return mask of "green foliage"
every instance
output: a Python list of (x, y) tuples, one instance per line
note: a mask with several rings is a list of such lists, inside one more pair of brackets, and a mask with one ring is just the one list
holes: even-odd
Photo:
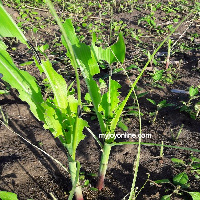
[(19, 39), (22, 43), (26, 44), (26, 39), (23, 33), (22, 32), (15, 23), (8, 13), (7, 13), (2, 4), (0, 4), (0, 20), (1, 18), (0, 23), (0, 37), (15, 37)]
[[(52, 132), (55, 137), (59, 137), (64, 146), (67, 148), (69, 155), (69, 165), (72, 181), (73, 188), (70, 194), (72, 200), (73, 193), (77, 188), (80, 165), (75, 159), (75, 155), (78, 144), (84, 139), (83, 129), (88, 126), (87, 122), (81, 118), (78, 112), (82, 107), (80, 87), (80, 83), (78, 75), (78, 69), (80, 69), (87, 85), (89, 93), (85, 95), (85, 99), (89, 105), (83, 107), (84, 111), (91, 112), (91, 104), (93, 104), (95, 112), (99, 121), (101, 132), (107, 134), (115, 134), (116, 125), (126, 131), (129, 129), (123, 122), (122, 117), (122, 112), (127, 102), (139, 79), (150, 62), (157, 63), (154, 58), (155, 54), (158, 50), (169, 37), (157, 48), (153, 54), (148, 54), (149, 60), (142, 71), (137, 65), (132, 65), (128, 68), (130, 69), (136, 66), (139, 70), (140, 74), (131, 87), (129, 93), (122, 102), (119, 98), (120, 95), (119, 90), (121, 85), (110, 76), (107, 82), (101, 79), (95, 81), (94, 76), (100, 72), (99, 66), (99, 62), (105, 61), (110, 65), (114, 62), (124, 63), (125, 57), (125, 43), (123, 37), (123, 33), (119, 33), (117, 42), (109, 47), (105, 48), (97, 46), (97, 40), (95, 32), (92, 36), (92, 42), (90, 46), (81, 42), (85, 36), (76, 36), (74, 26), (69, 18), (63, 24), (58, 17), (50, 1), (46, 1), (62, 32), (62, 44), (66, 47), (68, 56), (75, 71), (77, 87), (77, 99), (74, 95), (74, 87), (71, 91), (72, 84), (68, 86), (63, 77), (54, 70), (49, 60), (42, 60), (41, 64), (36, 61), (36, 65), (42, 73), (46, 73), (45, 85), (53, 91), (53, 96), (47, 96), (47, 98), (43, 98), (40, 88), (35, 79), (26, 72), (18, 69), (7, 52), (5, 44), (0, 40), (0, 67), (2, 68), (3, 80), (9, 83), (12, 87), (17, 89), (22, 100), (28, 103), (32, 112), (39, 120), (44, 122), (44, 127)], [(0, 35), (3, 37), (16, 37), (29, 47), (26, 38), (10, 17), (1, 6), (0, 9), (0, 18), (3, 19), (0, 23)], [(100, 169), (105, 173), (107, 166), (112, 143), (115, 146), (114, 137), (105, 141), (105, 146), (100, 145), (103, 151)], [(152, 28), (158, 28), (155, 21), (154, 12), (163, 7), (161, 3), (156, 4), (148, 3), (145, 8), (151, 8), (151, 14), (146, 16), (138, 21), (145, 21)], [(171, 84), (173, 81), (169, 71), (159, 70), (152, 75), (154, 82), (164, 81)], [(120, 29), (125, 29), (125, 32), (129, 34), (141, 43), (139, 30), (134, 32), (126, 29), (126, 25), (121, 21), (118, 23), (113, 23), (113, 30), (118, 33)], [(184, 172), (175, 176), (173, 180), (173, 185), (183, 188), (187, 186), (188, 180), (187, 174)], [(40, 20), (40, 18), (35, 16), (37, 13), (23, 6), (24, 11), (20, 12), (20, 17), (26, 21), (35, 20)], [(154, 100), (148, 99), (152, 104), (156, 106), (155, 118), (162, 107), (173, 106), (164, 100), (157, 104)], [(83, 7), (77, 7), (70, 2), (66, 2), (65, 6), (63, 2), (63, 7), (70, 11), (74, 10), (78, 13), (82, 13)], [(191, 99), (197, 98), (198, 89), (194, 88), (190, 88), (189, 94)], [(93, 25), (83, 21), (81, 25), (77, 26), (79, 31), (83, 28), (91, 28)], [(46, 57), (45, 52), (50, 46), (46, 44), (37, 48)], [(191, 165), (191, 170), (198, 170), (199, 166), (198, 162), (193, 161)], [(177, 11), (170, 5), (163, 10), (170, 13)], [(188, 192), (193, 199), (198, 198), (200, 194), (193, 192)], [(183, 160), (173, 159), (172, 161), (178, 165), (184, 165)], [(119, 11), (127, 11), (126, 7), (122, 2), (119, 7)], [(102, 8), (104, 4), (109, 3), (104, 1), (97, 4), (97, 8)], [(195, 110), (199, 113), (200, 103), (195, 103)], [(139, 161), (140, 141), (139, 143), (137, 160), (139, 165)], [(16, 0), (13, 2), (22, 3), (29, 3), (22, 0)], [(38, 33), (38, 27), (33, 27), (33, 33)], [(166, 179), (156, 183), (171, 183)], [(161, 199), (170, 199), (170, 195), (165, 195)], [(83, 184), (86, 188), (89, 184), (89, 179)], [(57, 41), (54, 46), (60, 47), (61, 43)], [(88, 2), (88, 5), (95, 6), (95, 2)], [(174, 33), (174, 26), (167, 26)], [(104, 11), (101, 15), (109, 15), (108, 11)], [(31, 64), (31, 62), (27, 62), (20, 65), (23, 66)], [(43, 3), (43, 0), (38, 0), (33, 3)], [(105, 26), (105, 22), (100, 22), (101, 26)], [(136, 115), (141, 116), (139, 109)], [(62, 3), (62, 1), (58, 0), (54, 2)], [(84, 15), (83, 20), (89, 17)], [(137, 175), (137, 170), (135, 170), (135, 178)], [(132, 1), (126, 3), (132, 5)], [(139, 10), (139, 5), (136, 6)]]
[(194, 102), (194, 100), (199, 98), (199, 91), (198, 87), (193, 87), (192, 85), (189, 89), (189, 100), (187, 102), (183, 101), (181, 103), (183, 104), (177, 108), (180, 108), (180, 111), (183, 111), (189, 114), (192, 119), (196, 119), (198, 117), (200, 110), (200, 102)]
[(157, 107), (156, 111), (151, 113), (150, 112), (150, 116), (154, 116), (152, 123), (154, 123), (158, 114), (159, 111), (163, 108), (171, 106), (174, 106), (174, 104), (170, 104), (166, 102), (168, 101), (164, 100), (161, 101), (157, 104), (154, 100), (147, 98), (148, 101)]
[(154, 81), (159, 81), (163, 78), (163, 74), (164, 70), (157, 70), (153, 75), (152, 77)]
[(185, 163), (183, 160), (175, 158), (172, 158), (171, 161), (177, 165), (184, 165)]
[(39, 120), (44, 121), (44, 108), (40, 105), (43, 101), (42, 95), (39, 86), (36, 84), (35, 80), (31, 75), (24, 71), (18, 69), (14, 64), (11, 58), (7, 52), (6, 50), (7, 48), (5, 44), (1, 41), (0, 42), (0, 60), (1, 72), (3, 75), (2, 79), (10, 84), (12, 87), (17, 89), (19, 93), (19, 97), (24, 101), (25, 101), (30, 105), (30, 109), (32, 112)]
[(179, 185), (183, 188), (187, 188), (189, 186), (188, 183), (189, 178), (188, 177), (186, 173), (185, 172), (181, 172), (183, 173), (177, 174), (177, 175), (173, 177), (173, 182), (175, 185)]
[(190, 162), (186, 163), (182, 160), (181, 159), (173, 158), (171, 159), (172, 161), (175, 165), (175, 167), (183, 169), (189, 171), (194, 175), (196, 179), (200, 179), (200, 159), (191, 155), (190, 158)]
[(0, 90), (0, 95), (4, 94), (8, 94), (10, 92), (6, 90)]
[(143, 21), (147, 22), (149, 26), (153, 28), (153, 27), (157, 27), (156, 26), (155, 18), (152, 12), (151, 14), (141, 18), (138, 22), (138, 26), (141, 22), (142, 21)]
[[(151, 73), (152, 78), (154, 82), (155, 83), (160, 83), (173, 84), (175, 79), (176, 81), (178, 76), (178, 75), (175, 68), (173, 68), (169, 67), (168, 69), (164, 70), (157, 70), (153, 73)], [(159, 85), (155, 84), (152, 85), (158, 86)]]
[[(80, 104), (79, 99), (77, 100), (74, 96), (70, 94), (66, 83), (63, 77), (56, 72), (53, 68), (51, 62), (48, 60), (44, 61), (43, 59), (39, 65), (36, 61), (36, 66), (39, 68), (40, 72), (44, 72), (54, 95), (53, 99), (49, 97), (44, 101), (40, 88), (36, 82), (35, 78), (26, 72), (17, 68), (9, 55), (6, 50), (7, 48), (3, 41), (0, 41), (0, 60), (1, 72), (3, 75), (2, 79), (11, 85), (11, 87), (18, 89), (20, 99), (25, 101), (29, 104), (31, 112), (34, 114), (37, 119), (44, 122), (44, 128), (48, 129), (52, 132), (55, 137), (59, 137), (64, 146), (67, 148), (69, 155), (70, 166), (74, 166), (70, 168), (70, 172), (72, 176), (72, 182), (75, 189), (79, 195), (81, 194), (80, 189), (75, 185), (78, 181), (77, 175), (78, 171), (76, 167), (77, 162), (73, 160), (75, 160), (76, 149), (80, 141), (84, 139), (83, 130), (86, 125), (87, 127), (87, 122), (78, 116), (78, 108)], [(4, 12), (4, 19), (7, 20), (7, 18), (11, 26), (7, 25), (0, 29), (0, 34), (4, 36), (11, 36), (9, 32), (12, 32), (12, 37), (16, 37), (22, 41), (23, 43), (27, 44), (25, 36), (22, 34), (6, 12)], [(2, 5), (0, 8), (4, 11)], [(46, 47), (42, 49), (45, 50)], [(78, 87), (78, 92), (80, 89)]]
[(17, 195), (15, 193), (4, 191), (0, 191), (0, 199), (3, 200), (18, 200)]
[(190, 98), (194, 98), (198, 93), (199, 92), (197, 87), (194, 88), (192, 85), (189, 89), (189, 92)]
[(92, 45), (92, 49), (98, 61), (99, 60), (104, 60), (106, 61), (110, 64), (114, 62), (119, 62), (123, 63), (125, 58), (125, 45), (122, 33), (119, 33), (119, 37), (117, 42), (113, 45), (105, 49), (104, 49), (101, 47), (99, 47), (95, 46), (96, 38), (95, 32), (94, 34), (93, 32)]
[(172, 195), (165, 195), (161, 197), (161, 200), (170, 200), (170, 196)]
[[(171, 159), (172, 161), (175, 165), (175, 167), (184, 168), (186, 169), (182, 172), (178, 174), (173, 177), (172, 181), (168, 180), (170, 179), (165, 179), (153, 181), (157, 184), (168, 184), (172, 185), (174, 189), (172, 190), (171, 194), (167, 195), (164, 195), (161, 199), (165, 200), (165, 199), (169, 200), (172, 198), (170, 198), (173, 194), (184, 195), (188, 194), (193, 198), (191, 199), (196, 200), (200, 197), (200, 193), (198, 192), (190, 192), (189, 189), (190, 189), (189, 178), (187, 174), (190, 170), (193, 174), (198, 173), (200, 174), (200, 159), (195, 157), (191, 155), (189, 164), (184, 161), (180, 159), (174, 158)], [(200, 177), (195, 176), (197, 180), (198, 179), (200, 178)], [(187, 170), (187, 173), (186, 172)]]

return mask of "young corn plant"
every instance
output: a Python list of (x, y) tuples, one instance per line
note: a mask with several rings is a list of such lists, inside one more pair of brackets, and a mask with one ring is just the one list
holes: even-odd
[[(87, 122), (80, 117), (81, 100), (80, 83), (77, 70), (77, 66), (74, 59), (74, 65), (76, 76), (78, 99), (75, 98), (70, 92), (71, 85), (68, 86), (63, 77), (54, 70), (50, 61), (48, 60), (40, 60), (34, 48), (21, 31), (1, 4), (0, 5), (0, 55), (0, 68), (2, 76), (2, 80), (10, 84), (11, 87), (16, 89), (19, 93), (19, 98), (29, 104), (31, 112), (33, 113), (36, 118), (44, 123), (44, 128), (50, 130), (55, 137), (59, 137), (60, 140), (67, 149), (68, 155), (69, 169), (73, 188), (70, 194), (71, 200), (75, 192), (76, 200), (82, 200), (83, 198), (82, 191), (79, 182), (79, 174), (80, 164), (76, 159), (76, 149), (81, 140), (83, 140), (85, 136), (83, 132), (84, 127), (87, 126)], [(45, 73), (54, 95), (53, 97), (48, 97), (45, 101), (42, 95), (40, 88), (35, 79), (35, 78), (25, 71), (18, 69), (7, 51), (6, 52), (7, 47), (3, 41), (3, 37), (15, 37), (34, 51), (36, 65), (39, 69), (41, 73)], [(74, 55), (69, 49), (68, 53), (73, 60)]]
[[(33, 114), (40, 120), (44, 122), (44, 127), (49, 129), (54, 135), (60, 139), (68, 151), (69, 166), (73, 188), (69, 198), (72, 198), (74, 191), (77, 200), (83, 199), (82, 192), (79, 183), (79, 173), (80, 165), (76, 158), (76, 149), (79, 143), (84, 137), (82, 132), (84, 127), (87, 127), (87, 122), (80, 118), (81, 102), (80, 82), (78, 75), (78, 69), (79, 67), (85, 80), (99, 123), (102, 134), (105, 136), (103, 145), (93, 133), (91, 134), (96, 138), (102, 149), (102, 154), (99, 172), (98, 187), (99, 191), (103, 188), (111, 147), (116, 145), (133, 144), (138, 144), (138, 153), (137, 157), (133, 183), (129, 199), (134, 199), (135, 195), (135, 184), (139, 165), (140, 153), (141, 137), (138, 142), (127, 142), (115, 143), (115, 130), (123, 110), (138, 81), (148, 65), (162, 45), (167, 41), (173, 32), (165, 39), (152, 55), (140, 74), (131, 86), (130, 90), (124, 100), (120, 103), (118, 89), (122, 86), (116, 81), (112, 80), (111, 73), (108, 78), (108, 89), (106, 93), (101, 94), (100, 89), (97, 83), (92, 77), (100, 72), (98, 61), (104, 60), (111, 64), (117, 61), (124, 62), (125, 54), (125, 46), (122, 34), (120, 34), (117, 42), (113, 45), (105, 49), (95, 46), (96, 36), (97, 35), (93, 34), (92, 44), (89, 46), (79, 41), (75, 33), (71, 20), (69, 18), (62, 24), (56, 13), (51, 2), (46, 0), (47, 3), (60, 28), (62, 35), (62, 42), (67, 50), (67, 55), (70, 59), (71, 63), (75, 70), (77, 86), (78, 100), (69, 92), (71, 86), (68, 86), (62, 77), (54, 71), (49, 61), (40, 60), (36, 54), (35, 62), (40, 71), (45, 73), (54, 93), (54, 98), (48, 98), (44, 101), (39, 87), (36, 83), (34, 78), (27, 73), (17, 68), (7, 52), (5, 44), (1, 40), (0, 51), (0, 65), (2, 69), (1, 73), (3, 74), (2, 79), (18, 90), (22, 100), (28, 103)], [(13, 22), (1, 5), (2, 12), (0, 12), (4, 19), (1, 23), (0, 35), (3, 37), (17, 37), (23, 43), (30, 47), (32, 46)], [(7, 21), (14, 26), (6, 26), (5, 21)], [(157, 144), (145, 144), (149, 145), (160, 146)], [(141, 131), (141, 122), (140, 124), (140, 133)], [(162, 144), (161, 146), (168, 146)], [(181, 22), (177, 27), (180, 26)]]
[[(96, 138), (102, 149), (102, 154), (99, 172), (99, 177), (97, 186), (100, 191), (103, 188), (105, 175), (106, 174), (107, 166), (112, 145), (111, 144), (115, 141), (114, 132), (124, 107), (135, 86), (133, 86), (129, 93), (123, 102), (120, 103), (119, 98), (118, 99), (119, 94), (118, 89), (122, 86), (116, 81), (112, 80), (111, 75), (109, 76), (108, 81), (108, 91), (103, 94), (100, 93), (100, 89), (97, 83), (92, 77), (100, 72), (98, 61), (102, 60), (106, 61), (110, 64), (117, 61), (123, 62), (125, 58), (125, 46), (122, 34), (119, 34), (118, 40), (115, 44), (108, 48), (104, 49), (95, 45), (97, 35), (93, 34), (92, 42), (91, 46), (89, 46), (80, 42), (77, 37), (73, 26), (71, 20), (67, 19), (64, 24), (60, 24), (60, 20), (54, 10), (52, 5), (50, 1), (46, 1), (50, 6), (51, 11), (57, 22), (60, 27), (62, 34), (62, 42), (68, 51), (67, 50), (67, 55), (71, 60), (72, 64), (77, 63), (77, 65), (80, 69), (85, 80), (90, 96), (92, 100), (95, 112), (97, 116), (102, 134), (106, 136), (103, 144), (93, 135)], [(72, 50), (73, 53), (69, 54)]]
[[(89, 46), (80, 42), (77, 37), (73, 26), (71, 20), (66, 20), (63, 26), (59, 21), (59, 19), (56, 14), (54, 10), (51, 10), (59, 25), (61, 29), (62, 35), (62, 41), (64, 45), (68, 50), (68, 52), (72, 50), (74, 55), (75, 61), (70, 57), (69, 53), (67, 54), (70, 58), (72, 62), (76, 62), (81, 71), (86, 83), (99, 123), (102, 135), (104, 136), (104, 143), (102, 144), (96, 136), (88, 129), (100, 145), (102, 149), (102, 153), (99, 171), (99, 175), (97, 187), (100, 191), (104, 186), (104, 181), (105, 177), (110, 154), (112, 146), (126, 144), (134, 144), (129, 142), (121, 143), (115, 143), (115, 130), (120, 117), (124, 108), (138, 81), (144, 72), (146, 68), (155, 55), (161, 47), (169, 38), (173, 33), (189, 15), (185, 17), (171, 33), (168, 37), (166, 37), (163, 41), (150, 57), (149, 61), (146, 64), (140, 74), (131, 86), (130, 90), (124, 100), (121, 103), (118, 97), (119, 95), (118, 89), (121, 87), (119, 83), (113, 80), (111, 74), (109, 75), (108, 80), (108, 91), (103, 94), (100, 93), (100, 89), (97, 83), (93, 78), (94, 75), (99, 73), (100, 71), (98, 64), (98, 61), (102, 60), (107, 61), (109, 65), (117, 61), (124, 62), (125, 52), (125, 46), (122, 34), (120, 34), (117, 42), (113, 45), (105, 49), (101, 47), (97, 47), (95, 44), (97, 35), (93, 34), (92, 42), (91, 46)], [(131, 193), (129, 199), (134, 198), (135, 194), (134, 188), (139, 164), (141, 138), (139, 138), (138, 152), (134, 177)], [(160, 146), (164, 146), (163, 144)]]

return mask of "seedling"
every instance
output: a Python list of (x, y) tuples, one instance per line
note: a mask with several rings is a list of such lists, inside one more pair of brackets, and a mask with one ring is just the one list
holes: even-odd
[(174, 141), (178, 140), (182, 131), (184, 124), (182, 124), (176, 136), (175, 136), (173, 132), (172, 134), (172, 138)]
[(193, 200), (198, 200), (200, 197), (200, 192), (190, 192), (188, 191), (189, 187), (189, 180), (188, 175), (184, 172), (182, 172), (173, 177), (173, 179), (171, 182), (169, 179), (165, 179), (159, 180), (154, 181), (155, 183), (160, 185), (161, 184), (168, 184), (172, 186), (173, 188), (174, 189), (170, 190), (169, 191), (170, 194), (162, 196), (161, 199), (162, 200), (168, 200), (172, 199), (173, 195), (184, 196), (188, 194), (192, 197)]
[(171, 158), (171, 160), (174, 164), (176, 168), (178, 168), (182, 169), (186, 172), (188, 172), (188, 171), (192, 173), (198, 181), (200, 178), (200, 159), (192, 155), (190, 156), (190, 160), (187, 164), (184, 160), (175, 158)]
[(138, 20), (138, 26), (141, 22), (142, 21), (146, 21), (151, 28), (155, 28), (156, 27), (155, 16), (154, 18), (153, 13), (151, 14), (141, 18), (142, 19)]
[(153, 117), (152, 123), (154, 123), (157, 117), (159, 111), (163, 108), (170, 106), (174, 106), (174, 104), (170, 104), (166, 102), (168, 101), (165, 100), (161, 101), (157, 104), (156, 103), (154, 100), (148, 98), (147, 100), (151, 103), (157, 107), (156, 111), (155, 111), (151, 113), (150, 112), (150, 116), (154, 116)]
[(191, 102), (194, 100), (198, 98), (199, 98), (199, 94), (198, 96), (199, 91), (198, 87), (194, 87), (192, 85), (189, 89), (189, 100), (187, 102), (183, 101), (182, 100), (182, 104), (184, 105), (180, 106), (180, 111), (182, 111), (187, 112), (190, 116), (191, 118), (196, 119), (198, 117), (200, 109), (200, 102), (195, 103), (195, 105)]
[(161, 70), (155, 69), (155, 72), (154, 73), (150, 73), (154, 82), (153, 83), (154, 86), (159, 87), (163, 87), (158, 84), (159, 83), (172, 84), (174, 83), (174, 80), (178, 79), (178, 74), (176, 73), (176, 69), (174, 68), (169, 67), (168, 69), (164, 70), (163, 69)]
[(195, 174), (196, 179), (199, 179), (200, 171), (200, 159), (197, 158), (193, 156), (190, 157), (191, 161), (187, 164), (182, 160), (181, 159), (173, 158), (171, 159), (175, 166), (181, 168), (185, 168), (184, 172), (180, 173), (173, 177), (172, 181), (168, 180), (170, 179), (165, 179), (153, 181), (157, 184), (168, 184), (172, 186), (174, 188), (172, 189), (168, 189), (168, 195), (164, 195), (161, 199), (162, 200), (169, 200), (173, 197), (171, 196), (178, 195), (183, 196), (190, 195), (193, 200), (198, 200), (200, 197), (200, 192), (190, 192), (189, 189), (190, 189), (189, 178), (186, 172), (190, 171), (191, 172)]

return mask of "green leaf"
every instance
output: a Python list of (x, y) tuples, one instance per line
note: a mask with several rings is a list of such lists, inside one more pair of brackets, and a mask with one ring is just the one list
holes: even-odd
[(192, 166), (192, 169), (200, 169), (200, 163), (194, 163), (190, 166)]
[(20, 66), (25, 66), (30, 65), (34, 62), (32, 61), (26, 61), (28, 62), (21, 63)]
[(90, 47), (84, 44), (81, 44), (78, 40), (76, 36), (74, 28), (70, 19), (67, 19), (63, 25), (64, 26), (64, 30), (62, 40), (63, 45), (65, 46), (68, 51), (67, 56), (71, 59), (72, 65), (76, 62), (80, 68), (84, 78), (87, 85), (88, 90), (92, 100), (94, 107), (96, 113), (100, 124), (101, 130), (103, 132), (105, 132), (105, 127), (102, 116), (101, 115), (98, 111), (98, 107), (101, 101), (101, 98), (100, 91), (97, 84), (93, 79), (94, 75), (100, 72), (100, 70), (96, 59)]
[(63, 130), (62, 122), (63, 120), (61, 116), (62, 116), (59, 110), (57, 109), (56, 108), (52, 103), (44, 103), (42, 104), (44, 109), (45, 109), (45, 122), (46, 124), (44, 126), (45, 129), (49, 129), (52, 133), (54, 136), (55, 137), (62, 136), (64, 135)]
[(8, 94), (10, 92), (6, 90), (0, 90), (0, 95), (4, 94)]
[(171, 182), (167, 179), (160, 179), (162, 180), (158, 180), (154, 181), (155, 183), (160, 184), (166, 183), (170, 183)]
[(84, 183), (84, 187), (90, 186), (89, 185), (89, 180), (87, 179)]
[(56, 137), (62, 135), (63, 135), (62, 124), (63, 120), (64, 120), (62, 115), (59, 110), (59, 109), (63, 108), (65, 114), (68, 103), (68, 99), (66, 93), (66, 84), (63, 78), (54, 71), (49, 61), (43, 63), (42, 65), (50, 82), (54, 92), (55, 98), (55, 104), (48, 102), (44, 102), (40, 89), (36, 82), (34, 77), (33, 77), (27, 72), (18, 69), (14, 64), (8, 53), (6, 51), (6, 47), (4, 43), (0, 41), (0, 62), (1, 72), (3, 75), (2, 79), (11, 85), (11, 87), (16, 88), (19, 93), (19, 97), (22, 101), (26, 101), (29, 105), (31, 111), (37, 119), (45, 123), (44, 127), (49, 129)]
[(112, 119), (110, 127), (111, 134), (115, 131), (116, 127), (122, 112), (132, 92), (134, 88), (133, 86), (129, 91), (129, 92), (125, 98), (117, 108), (115, 113), (115, 117)]
[(148, 98), (146, 99), (154, 105), (156, 105), (156, 102), (153, 100)]
[(183, 160), (175, 158), (171, 158), (171, 161), (176, 164), (179, 164), (184, 165), (185, 163)]
[(41, 66), (44, 72), (45, 73), (50, 84), (54, 94), (54, 102), (56, 106), (64, 112), (65, 112), (66, 109), (68, 105), (67, 96), (67, 85), (63, 77), (56, 72), (53, 68), (51, 62), (47, 60), (48, 61), (43, 61), (42, 59), (42, 63)]
[(200, 192), (188, 192), (191, 196), (193, 200), (199, 200), (200, 198)]
[(84, 98), (87, 102), (88, 104), (92, 102), (92, 101), (91, 97), (89, 93), (86, 93)]
[(193, 97), (197, 95), (198, 93), (198, 88), (196, 87), (195, 89), (192, 85), (189, 89), (189, 93), (190, 97)]
[(39, 48), (40, 51), (44, 53), (44, 51), (48, 49), (49, 47), (49, 45), (47, 44), (43, 45)]
[(200, 111), (200, 102), (197, 102), (194, 107), (196, 111)]
[(77, 133), (77, 138), (74, 138), (75, 135), (75, 127), (73, 129), (73, 131), (74, 133), (70, 133), (71, 137), (71, 139), (70, 143), (65, 145), (66, 146), (68, 150), (70, 155), (72, 155), (75, 150), (76, 152), (76, 149), (81, 140), (83, 140), (85, 138), (85, 134), (84, 136), (83, 131), (84, 127), (87, 127), (88, 125), (86, 121), (78, 117), (75, 119), (78, 121), (75, 121), (74, 126), (75, 126), (77, 126), (77, 130), (76, 130), (78, 134)]
[(165, 195), (161, 197), (161, 200), (170, 200), (171, 195)]
[(189, 180), (187, 175), (184, 171), (183, 173), (181, 173), (177, 175), (173, 178), (173, 182), (175, 185), (179, 185), (183, 186), (187, 184), (188, 180)]
[(100, 77), (99, 81), (100, 87), (99, 85), (100, 90), (103, 89), (107, 88), (106, 82), (102, 79)]
[(110, 85), (108, 91), (108, 92), (103, 95), (102, 100), (100, 106), (101, 104), (101, 108), (99, 106), (99, 112), (103, 110), (100, 110), (102, 109), (104, 110), (104, 114), (106, 119), (111, 118), (113, 118), (113, 115), (115, 111), (117, 108), (118, 103), (120, 102), (118, 97), (119, 95), (118, 89), (122, 86), (118, 83), (119, 82), (110, 79)]
[(44, 109), (41, 105), (42, 101), (43, 103), (43, 98), (39, 87), (36, 82), (34, 77), (32, 77), (29, 73), (22, 70), (19, 70), (15, 65), (6, 50), (6, 46), (1, 40), (0, 42), (0, 64), (1, 72), (3, 75), (2, 79), (8, 83), (14, 88), (18, 90), (19, 94), (19, 98), (23, 101), (25, 101), (29, 104), (31, 112), (35, 115), (36, 118), (42, 121), (44, 121)]
[(18, 200), (17, 195), (13, 193), (5, 191), (0, 191), (0, 199), (3, 200)]
[(22, 32), (11, 17), (7, 12), (3, 6), (4, 5), (0, 4), (0, 20), (1, 18), (0, 23), (0, 37), (15, 37), (19, 39), (22, 43), (27, 44), (26, 42), (26, 38)]
[(162, 79), (163, 74), (164, 70), (159, 70), (155, 72), (152, 77), (154, 81), (158, 81)]
[(166, 105), (166, 100), (162, 100), (164, 101), (159, 102), (157, 106), (160, 108), (166, 107), (167, 103)]
[(98, 189), (93, 187), (91, 187), (90, 190), (94, 191), (98, 191)]
[(193, 156), (190, 157), (193, 162), (200, 162), (200, 159)]
[(117, 125), (119, 126), (117, 127), (120, 127), (123, 131), (127, 131), (128, 129), (128, 127), (121, 121), (119, 121)]
[(104, 60), (108, 62), (110, 64), (114, 62), (119, 62), (123, 63), (125, 59), (125, 45), (122, 32), (119, 34), (118, 41), (114, 44), (111, 46), (104, 49), (101, 47), (99, 47), (95, 46), (96, 38), (95, 32), (94, 34), (93, 32), (92, 45), (92, 50), (94, 53), (98, 61), (99, 60)]
[(144, 93), (139, 93), (137, 96), (137, 98), (140, 98), (148, 94), (148, 92), (142, 92)]
[(175, 22), (176, 23), (180, 20), (176, 18), (172, 20)]
[(117, 106), (120, 101), (118, 97), (119, 97), (119, 94), (118, 89), (122, 87), (121, 86), (117, 81), (111, 80), (110, 83), (110, 93), (111, 111), (115, 111)]

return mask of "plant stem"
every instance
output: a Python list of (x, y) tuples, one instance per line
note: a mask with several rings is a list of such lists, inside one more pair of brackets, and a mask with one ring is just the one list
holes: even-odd
[(179, 140), (178, 139), (182, 131), (184, 124), (182, 124), (180, 129), (178, 133), (176, 138), (175, 139), (175, 140)]
[(75, 161), (71, 160), (69, 163), (69, 168), (71, 177), (72, 187), (72, 192), (73, 194), (73, 190), (74, 188), (75, 198), (77, 200), (83, 200), (83, 196), (81, 187), (79, 185), (79, 172), (80, 166), (79, 166), (80, 164), (77, 166), (78, 163)]
[[(129, 199), (130, 200), (135, 199), (135, 188), (137, 175), (138, 171), (140, 158), (141, 142), (141, 137), (139, 137), (138, 150), (137, 156), (134, 168), (133, 171), (134, 169), (134, 176), (133, 180), (130, 194)], [(142, 128), (141, 115), (139, 103), (135, 90), (133, 90), (134, 92), (135, 98), (136, 96), (136, 101), (138, 109), (139, 117), (139, 132), (141, 136), (142, 130)]]
[(156, 119), (158, 114), (158, 110), (156, 110), (152, 123), (153, 125)]
[(168, 53), (166, 63), (166, 69), (168, 69), (169, 65), (170, 54), (171, 48), (171, 42), (172, 42), (170, 38), (168, 41)]
[[(163, 146), (161, 146), (160, 153), (160, 158), (163, 158), (163, 154), (164, 156), (163, 151), (164, 150)], [(162, 145), (164, 144), (162, 140)]]
[(111, 149), (111, 145), (106, 143), (105, 144), (103, 148), (103, 153), (102, 153), (100, 166), (98, 180), (97, 187), (100, 192), (101, 190), (104, 186), (104, 181), (106, 173), (108, 162)]

